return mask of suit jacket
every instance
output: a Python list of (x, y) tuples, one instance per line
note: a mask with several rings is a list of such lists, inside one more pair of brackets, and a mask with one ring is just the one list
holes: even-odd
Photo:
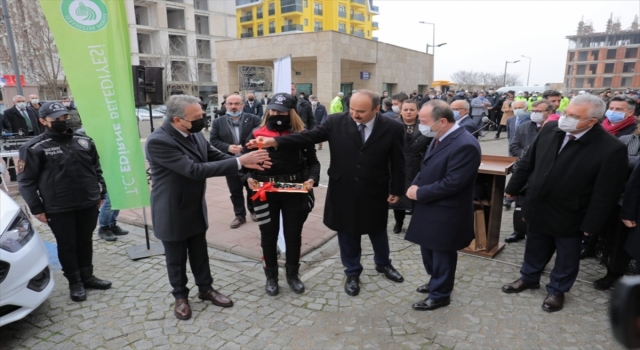
[[(314, 115), (316, 123), (316, 125), (320, 125), (326, 118), (328, 114), (325, 106), (319, 103), (318, 103), (315, 110)], [(313, 111), (313, 107), (312, 105), (312, 109)]]
[(521, 159), (505, 190), (509, 194), (516, 194), (528, 184), (523, 214), (531, 232), (561, 237), (572, 237), (579, 236), (586, 232), (590, 234), (597, 234), (601, 232), (621, 195), (627, 176), (627, 150), (623, 143), (607, 132), (598, 123), (577, 140), (571, 141), (558, 153), (565, 137), (566, 133), (557, 127), (558, 123), (554, 121), (546, 123), (527, 151)]
[[(5, 110), (4, 114), (10, 124), (12, 129), (11, 132), (16, 133), (23, 129), (26, 134), (28, 128), (27, 124), (23, 116), (20, 112), (16, 106)], [(34, 135), (38, 135), (44, 132), (39, 121), (38, 113), (35, 109), (27, 107), (26, 110), (33, 127), (33, 131)]]
[(217, 149), (225, 153), (230, 154), (228, 151), (230, 145), (243, 145), (245, 141), (252, 131), (260, 126), (261, 118), (255, 115), (247, 113), (242, 113), (239, 120), (240, 122), (240, 138), (237, 139), (234, 128), (231, 122), (231, 117), (227, 115), (224, 115), (214, 120), (211, 125), (210, 138), (210, 143)]
[(12, 128), (10, 123), (3, 113), (0, 113), (0, 134), (6, 132), (12, 132)]
[(205, 199), (206, 179), (215, 176), (233, 175), (238, 173), (238, 162), (236, 158), (223, 153), (216, 149), (207, 142), (202, 133), (193, 134), (196, 141), (196, 147), (166, 120), (162, 126), (155, 130), (148, 138), (146, 144), (146, 156), (150, 166), (152, 183), (151, 200), (151, 210), (155, 236), (159, 239), (165, 241), (177, 241), (184, 240), (192, 236), (206, 232), (208, 227), (207, 210)]
[(528, 113), (523, 116), (520, 119), (518, 126), (516, 126), (516, 117), (510, 118), (506, 121), (506, 129), (507, 133), (508, 143), (510, 145), (515, 134), (516, 128), (526, 122), (530, 122), (530, 114)]
[(433, 141), (426, 154), (421, 171), (414, 180), (412, 184), (418, 186), (417, 197), (405, 239), (428, 249), (439, 251), (454, 251), (467, 247), (474, 238), (474, 210), (473, 199), (477, 172), (481, 159), (481, 149), (478, 141), (461, 127), (449, 134), (436, 148)]
[(260, 101), (263, 106), (267, 106), (268, 105), (270, 100), (269, 98), (264, 98), (264, 97), (260, 99)]
[(405, 161), (403, 153), (405, 127), (397, 121), (378, 115), (376, 116), (372, 132), (365, 143), (363, 144), (356, 124), (347, 112), (329, 115), (324, 123), (311, 130), (306, 130), (300, 133), (275, 138), (280, 146), (299, 145), (312, 145), (329, 140), (331, 163), (328, 172), (329, 182), (324, 214), (324, 224), (331, 229), (337, 231), (346, 231), (358, 234), (363, 234), (386, 229), (388, 216), (388, 194), (399, 196), (404, 195)]
[[(621, 219), (639, 222), (640, 220), (640, 167), (636, 165), (627, 182), (622, 206), (620, 216)], [(630, 256), (637, 261), (640, 261), (640, 225), (638, 225), (631, 230), (626, 240), (625, 248)]]
[[(509, 156), (516, 157), (521, 157), (526, 147), (532, 144), (539, 131), (536, 123), (529, 120), (529, 121), (522, 123), (517, 127), (509, 145)], [(509, 119), (512, 120), (513, 118)]]
[(477, 139), (478, 137), (479, 132), (475, 132), (480, 128), (477, 124), (475, 120), (473, 120), (471, 116), (469, 115), (468, 115), (460, 121), (458, 125), (468, 131), (473, 136)]
[[(628, 152), (628, 163), (629, 171), (633, 171), (640, 158), (640, 148), (636, 148), (633, 152)], [(640, 136), (636, 135), (623, 135), (618, 138), (619, 140), (625, 144), (625, 146), (628, 146), (634, 137), (635, 138), (640, 137)], [(640, 146), (640, 142), (639, 145), (637, 146)]]
[(264, 115), (263, 111), (263, 107), (260, 101), (256, 100), (254, 100), (253, 104), (253, 108), (249, 106), (249, 102), (245, 102), (243, 106), (243, 113), (246, 113), (256, 115), (260, 117)]

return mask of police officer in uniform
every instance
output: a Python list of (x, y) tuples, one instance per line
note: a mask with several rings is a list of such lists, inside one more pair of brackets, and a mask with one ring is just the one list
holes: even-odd
[[(312, 143), (303, 147), (267, 148), (272, 163), (271, 168), (260, 171), (255, 169), (250, 175), (248, 182), (251, 188), (258, 191), (252, 199), (260, 230), (264, 261), (264, 270), (267, 279), (265, 289), (268, 295), (275, 296), (279, 293), (278, 280), (277, 243), (280, 225), (282, 226), (286, 244), (286, 278), (289, 285), (295, 293), (302, 293), (306, 289), (299, 277), (299, 264), (301, 248), (301, 234), (303, 225), (313, 206), (314, 199), (312, 189), (319, 182), (320, 164), (316, 156), (315, 147)], [(296, 112), (296, 100), (291, 94), (279, 93), (272, 97), (265, 116), (260, 127), (252, 132), (247, 140), (251, 140), (261, 136), (266, 137), (275, 137), (300, 132), (306, 127)], [(263, 192), (259, 190), (259, 182), (270, 183), (301, 184), (308, 193)], [(282, 224), (280, 222), (280, 212), (282, 212)]]
[(86, 300), (85, 288), (106, 289), (111, 288), (111, 282), (99, 279), (93, 275), (92, 256), (92, 234), (96, 226), (99, 208), (103, 201), (106, 189), (95, 144), (91, 138), (73, 132), (68, 109), (59, 102), (49, 102), (43, 104), (39, 110), (39, 121), (45, 128), (45, 132), (35, 137), (19, 149), (18, 175), (19, 191), (29, 207), (32, 214), (40, 221), (49, 225), (56, 239), (59, 259), (65, 276), (69, 280), (70, 296), (73, 301), (81, 301)]

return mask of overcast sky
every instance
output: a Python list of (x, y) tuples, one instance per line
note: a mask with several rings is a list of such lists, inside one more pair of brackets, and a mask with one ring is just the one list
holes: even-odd
[(568, 44), (567, 35), (575, 35), (581, 16), (587, 22), (592, 21), (596, 32), (604, 32), (609, 15), (620, 19), (623, 29), (629, 29), (635, 15), (640, 14), (640, 0), (626, 1), (560, 1), (556, 0), (540, 1), (482, 1), (420, 0), (409, 1), (393, 0), (374, 0), (374, 5), (379, 6), (380, 14), (373, 19), (379, 22), (380, 30), (373, 33), (380, 41), (424, 52), (427, 43), (432, 44), (433, 26), (418, 23), (422, 21), (436, 23), (436, 44), (448, 43), (435, 49), (435, 80), (451, 80), (451, 73), (461, 69), (488, 72), (504, 73), (505, 60), (521, 62), (508, 65), (508, 72), (520, 75), (522, 82), (526, 84), (528, 61), (523, 55), (531, 57), (530, 85), (563, 82)]

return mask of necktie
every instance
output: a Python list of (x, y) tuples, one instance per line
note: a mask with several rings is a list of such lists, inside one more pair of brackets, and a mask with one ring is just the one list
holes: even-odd
[(436, 140), (435, 138), (434, 144), (434, 148), (437, 147), (440, 142), (439, 138), (437, 138)]
[(576, 139), (577, 138), (573, 135), (569, 135), (568, 138), (568, 142), (570, 142)]
[(638, 147), (640, 143), (640, 140), (639, 140), (637, 135), (633, 135), (628, 145), (628, 155), (634, 156), (638, 154)]
[(187, 139), (191, 142), (195, 149), (196, 148), (197, 150), (197, 144), (195, 139), (192, 133), (191, 135), (187, 136)]
[(23, 119), (24, 118), (29, 132), (31, 132), (33, 131), (33, 127), (30, 119), (26, 110), (21, 110), (21, 114), (23, 115)]
[(365, 136), (365, 132), (366, 126), (367, 125), (361, 124), (358, 126), (362, 142), (364, 144), (366, 140)]

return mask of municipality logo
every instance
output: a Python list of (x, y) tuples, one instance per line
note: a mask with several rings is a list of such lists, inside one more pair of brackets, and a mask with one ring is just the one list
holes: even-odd
[(93, 32), (101, 30), (107, 25), (108, 15), (106, 6), (102, 0), (61, 0), (61, 10), (64, 20), (75, 29), (86, 32)]

